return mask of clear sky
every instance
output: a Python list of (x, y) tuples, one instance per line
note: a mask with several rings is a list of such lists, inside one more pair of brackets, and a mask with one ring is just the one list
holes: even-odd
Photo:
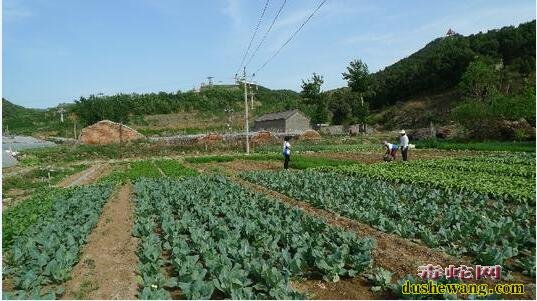
[[(231, 83), (264, 6), (264, 0), (3, 0), (3, 59), (2, 96), (15, 103), (29, 107), (43, 108), (54, 106), (61, 102), (70, 102), (81, 96), (100, 93), (104, 94), (188, 90), (206, 80), (206, 76), (214, 76), (214, 82)], [(325, 4), (296, 37), (254, 78), (261, 84), (273, 89), (284, 88), (299, 91), (301, 80), (316, 72), (325, 76), (324, 90), (346, 85), (340, 76), (350, 61), (359, 58), (368, 64), (371, 72), (377, 71), (416, 51), (432, 40), (445, 34), (449, 28), (465, 35), (535, 19), (535, 0), (419, 1), (415, 0), (397, 1), (328, 0)], [(320, 2), (320, 0), (288, 0), (266, 41), (247, 68), (251, 73), (274, 53)], [(283, 0), (270, 0), (253, 49), (270, 24)]]

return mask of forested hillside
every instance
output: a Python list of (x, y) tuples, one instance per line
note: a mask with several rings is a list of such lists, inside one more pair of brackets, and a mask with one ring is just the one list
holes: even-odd
[(35, 135), (35, 134), (47, 136), (49, 135), (54, 136), (60, 135), (64, 136), (70, 134), (72, 138), (73, 128), (73, 121), (68, 118), (68, 113), (65, 114), (64, 122), (62, 123), (56, 109), (36, 109), (26, 108), (12, 103), (6, 99), (2, 98), (2, 105), (3, 131), (4, 133), (24, 135)]
[[(75, 101), (74, 111), (86, 125), (104, 119), (127, 122), (137, 116), (160, 114), (166, 114), (178, 112), (203, 112), (218, 116), (224, 115), (226, 110), (242, 111), (244, 104), (244, 92), (239, 86), (231, 85), (216, 85), (203, 87), (199, 92), (190, 91), (186, 92), (167, 93), (163, 92), (143, 94), (120, 94), (109, 96), (91, 96), (87, 98), (82, 97)], [(256, 110), (257, 114), (277, 110), (282, 110), (294, 108), (300, 105), (300, 98), (298, 93), (288, 90), (271, 90), (264, 87), (258, 87), (255, 91), (255, 99), (258, 104)]]
[(471, 62), (480, 56), (488, 58), (503, 68), (503, 81), (515, 80), (535, 73), (535, 19), (534, 21), (522, 24), (517, 27), (511, 26), (493, 30), (468, 36), (456, 35), (439, 38), (431, 42), (419, 51), (372, 75), (374, 83), (374, 94), (369, 100), (372, 107), (377, 108), (406, 100), (410, 97), (422, 94), (441, 91), (457, 86), (463, 74)]

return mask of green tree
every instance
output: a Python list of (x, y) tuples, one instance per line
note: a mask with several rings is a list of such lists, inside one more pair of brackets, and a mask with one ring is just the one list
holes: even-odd
[(367, 102), (362, 103), (359, 93), (353, 92), (347, 88), (332, 91), (328, 96), (329, 108), (332, 114), (332, 123), (339, 124), (366, 123), (369, 113), (369, 106)]
[(316, 105), (322, 101), (321, 91), (321, 87), (324, 82), (323, 76), (313, 73), (312, 78), (306, 80), (302, 80), (302, 84), (301, 86), (302, 90), (300, 94), (306, 103)]
[(324, 123), (328, 121), (330, 117), (330, 112), (327, 107), (327, 103), (326, 98), (321, 92), (321, 87), (324, 82), (323, 76), (313, 73), (312, 78), (306, 80), (302, 80), (302, 88), (301, 95), (305, 104), (315, 107), (314, 108), (311, 118), (312, 123)]
[(459, 88), (462, 94), (467, 98), (482, 101), (480, 102), (489, 103), (492, 96), (496, 95), (499, 89), (500, 79), (499, 65), (494, 63), (491, 59), (485, 58), (479, 58), (472, 62), (471, 62), (463, 75), (459, 84)]
[(368, 70), (368, 66), (360, 60), (353, 60), (347, 68), (347, 72), (342, 73), (343, 79), (348, 82), (348, 86), (352, 92), (358, 93), (361, 97), (365, 97), (370, 95), (372, 91), (372, 84), (373, 82)]

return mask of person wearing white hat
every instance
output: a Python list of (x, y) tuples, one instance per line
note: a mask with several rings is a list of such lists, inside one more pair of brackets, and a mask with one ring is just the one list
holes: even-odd
[(405, 130), (402, 130), (398, 133), (400, 133), (400, 146), (402, 154), (403, 161), (407, 161), (408, 159), (409, 137), (406, 134)]

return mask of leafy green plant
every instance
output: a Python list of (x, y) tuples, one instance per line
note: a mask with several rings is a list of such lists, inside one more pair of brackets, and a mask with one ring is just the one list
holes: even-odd
[[(142, 239), (139, 255), (141, 263), (148, 266), (140, 269), (143, 284), (140, 288), (142, 292), (162, 287), (163, 282), (180, 288), (185, 298), (194, 299), (198, 298), (209, 299), (216, 292), (222, 297), (235, 299), (301, 299), (305, 297), (289, 288), (290, 277), (320, 274), (328, 281), (337, 281), (341, 277), (355, 276), (371, 265), (372, 239), (359, 239), (352, 233), (328, 226), (325, 222), (311, 217), (296, 209), (284, 205), (279, 202), (251, 192), (229, 182), (220, 176), (199, 176), (176, 181), (169, 179), (141, 179), (135, 183), (136, 205), (136, 223), (133, 233)], [(161, 279), (160, 284), (151, 281), (162, 265), (159, 255), (165, 250), (169, 252), (175, 280)], [(160, 236), (155, 234), (158, 227)]]
[(53, 207), (21, 235), (16, 237), (5, 258), (4, 273), (13, 280), (14, 290), (9, 296), (16, 298), (33, 298), (51, 293), (53, 298), (55, 293), (62, 292), (54, 287), (60, 285), (68, 279), (72, 268), (78, 260), (79, 252), (87, 237), (97, 222), (104, 204), (115, 186), (109, 185), (95, 185), (76, 188), (58, 196), (54, 202)]
[[(258, 171), (239, 174), (242, 178), (262, 185), (297, 199), (304, 200), (312, 205), (368, 224), (381, 231), (397, 234), (402, 237), (420, 239), (429, 246), (441, 248), (447, 252), (456, 256), (465, 255), (473, 256), (478, 264), (503, 264), (508, 259), (526, 258), (535, 251), (534, 228), (535, 214), (532, 202), (519, 201), (515, 202), (508, 202), (503, 199), (495, 199), (483, 194), (447, 188), (440, 189), (403, 181), (396, 183), (384, 181), (382, 176), (372, 177), (366, 172), (347, 175), (336, 173), (321, 173), (313, 171), (283, 172)], [(527, 270), (526, 264), (515, 266), (520, 270)], [(405, 168), (410, 169), (407, 164), (400, 164)]]
[(53, 206), (54, 201), (58, 199), (60, 195), (64, 191), (57, 189), (46, 189), (43, 191), (36, 194), (29, 199), (5, 210), (2, 214), (2, 241), (4, 250), (9, 249), (16, 237), (24, 233), (26, 229), (37, 221), (42, 216), (48, 212)]

